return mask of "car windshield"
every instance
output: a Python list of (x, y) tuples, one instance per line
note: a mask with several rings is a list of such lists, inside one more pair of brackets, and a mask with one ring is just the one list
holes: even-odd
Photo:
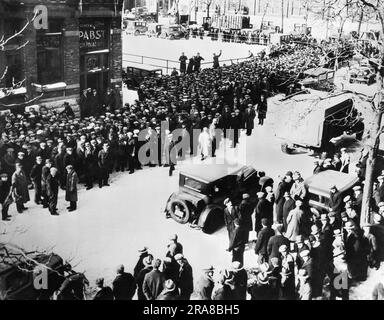
[(178, 27), (172, 27), (171, 26), (170, 31), (178, 31), (181, 29)]
[(187, 177), (185, 177), (184, 186), (193, 190), (201, 193), (202, 192), (204, 188), (204, 184), (203, 183), (191, 178)]

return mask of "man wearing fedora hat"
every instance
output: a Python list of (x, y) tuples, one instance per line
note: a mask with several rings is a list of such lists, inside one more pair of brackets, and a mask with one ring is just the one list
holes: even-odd
[(262, 228), (259, 233), (257, 239), (255, 247), (255, 253), (258, 257), (258, 263), (268, 262), (268, 254), (267, 249), (268, 243), (270, 238), (275, 235), (275, 233), (272, 229), (268, 220), (269, 219), (263, 218), (261, 222), (262, 224)]
[(368, 266), (366, 246), (364, 244), (364, 240), (361, 234), (356, 225), (352, 220), (348, 220), (345, 225), (344, 229), (346, 230), (345, 243), (346, 260), (348, 267), (348, 269), (351, 279), (357, 281), (364, 281), (367, 276), (367, 270)]
[(147, 257), (143, 259), (144, 268), (138, 273), (137, 277), (135, 277), (135, 281), (137, 288), (137, 292), (138, 300), (146, 300), (146, 297), (143, 291), (143, 285), (144, 279), (147, 273), (149, 273), (152, 269), (152, 265), (153, 257), (152, 255), (148, 255)]
[(261, 221), (264, 217), (265, 218), (269, 220), (269, 224), (273, 222), (273, 206), (272, 209), (272, 213), (271, 210), (271, 206), (269, 202), (265, 197), (265, 193), (260, 191), (257, 194), (258, 199), (257, 204), (255, 210), (255, 230), (258, 234), (262, 228), (262, 224)]
[(248, 193), (244, 193), (242, 196), (242, 200), (239, 206), (239, 223), (244, 229), (244, 237), (245, 237), (244, 241), (248, 243), (249, 236), (249, 232), (253, 230), (252, 223), (252, 216), (254, 209), (254, 204), (251, 199), (250, 195)]
[(276, 191), (275, 200), (276, 206), (275, 210), (276, 214), (276, 221), (279, 223), (283, 223), (284, 204), (287, 198), (287, 193), (289, 196), (289, 192), (293, 184), (292, 173), (293, 172), (288, 171), (279, 183)]
[(242, 263), (238, 261), (233, 261), (231, 270), (230, 270), (233, 275), (233, 278), (231, 282), (232, 284), (232, 299), (235, 300), (246, 300), (247, 285), (248, 277), (246, 270), (244, 268)]
[(180, 300), (189, 300), (194, 288), (193, 283), (193, 271), (191, 266), (183, 255), (179, 253), (179, 254), (175, 255), (175, 259), (179, 265), (180, 266), (178, 276), (176, 280), (176, 284), (180, 291)]
[(112, 283), (113, 295), (115, 300), (131, 300), (134, 295), (136, 291), (136, 286), (134, 277), (129, 273), (124, 271), (124, 265), (119, 265), (116, 270), (117, 275), (116, 276)]
[(133, 274), (134, 278), (136, 278), (138, 274), (144, 267), (143, 259), (149, 256), (148, 249), (147, 247), (143, 247), (143, 248), (138, 250), (139, 254), (140, 252), (139, 258), (134, 268), (134, 272)]
[(69, 212), (75, 211), (77, 207), (78, 196), (77, 193), (77, 188), (78, 180), (79, 182), (78, 176), (74, 169), (75, 168), (71, 165), (66, 166), (67, 173), (66, 186), (66, 190), (65, 199), (70, 202), (70, 206), (67, 208)]
[(167, 279), (164, 283), (164, 288), (161, 293), (160, 293), (156, 299), (157, 300), (177, 300), (179, 299), (179, 295), (178, 290), (173, 280), (171, 279)]
[(195, 293), (198, 300), (211, 300), (213, 288), (214, 288), (214, 279), (213, 281), (214, 270), (215, 270), (213, 266), (210, 266), (210, 267), (203, 269), (203, 273), (196, 283)]
[(290, 241), (295, 241), (296, 237), (300, 234), (302, 234), (301, 231), (302, 222), (304, 213), (303, 206), (303, 199), (296, 195), (295, 200), (295, 209), (291, 210), (287, 218), (287, 229), (285, 235)]

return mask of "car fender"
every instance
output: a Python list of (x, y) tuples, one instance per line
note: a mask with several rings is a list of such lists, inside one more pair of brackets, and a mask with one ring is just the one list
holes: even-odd
[(218, 209), (222, 211), (222, 212), (224, 211), (224, 207), (219, 205), (211, 204), (212, 205), (208, 205), (201, 213), (199, 217), (198, 224), (199, 227), (204, 227), (206, 221), (209, 215), (214, 209)]

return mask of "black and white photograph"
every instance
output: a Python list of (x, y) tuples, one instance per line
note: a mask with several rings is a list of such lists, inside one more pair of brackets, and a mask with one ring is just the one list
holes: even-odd
[(159, 316), (216, 315), (229, 316), (244, 314), (242, 300), (384, 300), (384, 0), (0, 0), (0, 300), (136, 300), (143, 319)]

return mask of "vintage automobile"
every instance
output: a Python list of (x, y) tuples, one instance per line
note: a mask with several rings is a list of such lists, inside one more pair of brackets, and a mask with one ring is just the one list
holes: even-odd
[(318, 215), (329, 212), (329, 206), (330, 190), (331, 186), (335, 185), (342, 194), (344, 198), (344, 196), (353, 194), (352, 188), (359, 183), (359, 179), (354, 175), (348, 174), (333, 170), (326, 170), (310, 177), (305, 180), (305, 184), (308, 190), (309, 205), (314, 213)]
[(123, 81), (129, 90), (137, 90), (140, 86), (142, 81), (147, 78), (158, 78), (162, 76), (162, 68), (154, 67), (150, 65), (129, 62), (126, 67), (126, 71), (123, 69), (122, 75)]
[(147, 23), (146, 21), (130, 20), (125, 20), (124, 22), (125, 30), (126, 34), (132, 34), (136, 36), (142, 35), (147, 33), (148, 29)]
[[(61, 275), (67, 267), (62, 258), (55, 254), (29, 253), (13, 245), (0, 243), (0, 300), (25, 300), (48, 299), (51, 294), (59, 287), (64, 278)], [(48, 289), (36, 290), (34, 283), (34, 274), (42, 265), (47, 267), (48, 285)]]
[(307, 70), (303, 72), (303, 77), (305, 78), (298, 82), (298, 83), (304, 87), (309, 88), (316, 88), (320, 87), (320, 85), (325, 83), (329, 83), (333, 84), (334, 82), (334, 78), (335, 74), (334, 70), (321, 67), (317, 67), (319, 68), (312, 68)]
[[(347, 93), (338, 95), (331, 95), (324, 91), (308, 89), (304, 92), (284, 98), (285, 110), (282, 110), (282, 120), (276, 135), (283, 140), (281, 146), (283, 153), (292, 154), (295, 150), (315, 152), (335, 152), (335, 138), (340, 137), (346, 133), (350, 136), (356, 133), (356, 139), (362, 139), (364, 132), (364, 122), (354, 105), (353, 99), (352, 95)], [(351, 121), (335, 121), (335, 119), (345, 119), (351, 116)]]
[(373, 70), (369, 67), (364, 67), (360, 66), (362, 67), (355, 68), (350, 71), (350, 78), (349, 82), (352, 83), (363, 83), (369, 85), (375, 83), (376, 79), (376, 75)]
[(169, 26), (162, 26), (161, 31), (160, 38), (172, 40), (177, 39), (184, 39), (182, 38), (188, 39), (189, 37), (189, 32), (188, 32), (180, 25), (171, 25)]
[(199, 228), (204, 232), (210, 234), (214, 232), (224, 225), (223, 213), (224, 207), (223, 201), (228, 197), (232, 198), (235, 204), (240, 202), (242, 194), (246, 192), (252, 196), (269, 185), (273, 186), (273, 180), (257, 171), (252, 167), (248, 166), (237, 167), (233, 167), (226, 165), (194, 165), (180, 172), (179, 179), (179, 191), (171, 194), (166, 204), (165, 211), (167, 216), (182, 224), (191, 223)]
[(146, 33), (147, 36), (150, 37), (159, 37), (161, 33), (162, 27), (162, 25), (161, 24), (153, 23), (155, 24), (150, 24), (148, 25), (148, 29)]

